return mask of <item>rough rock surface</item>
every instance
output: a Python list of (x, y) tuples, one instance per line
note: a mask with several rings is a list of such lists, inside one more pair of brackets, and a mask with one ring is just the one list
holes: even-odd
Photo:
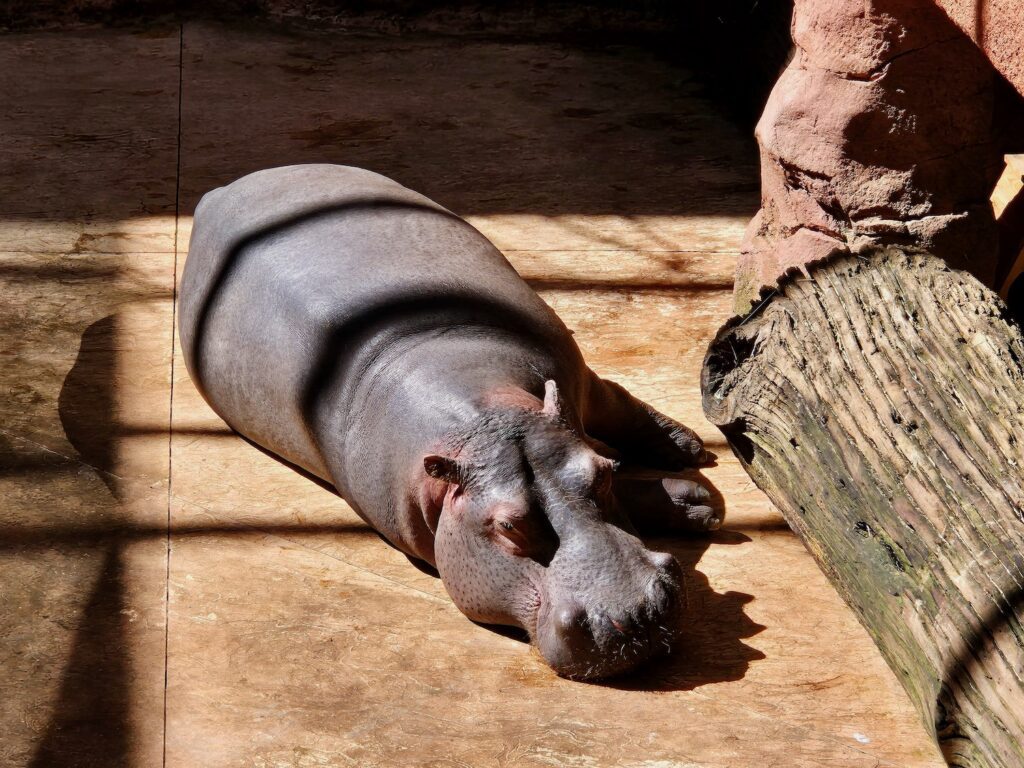
[(1019, 0), (935, 0), (938, 4), (961, 29), (982, 49), (999, 72), (1024, 96), (1024, 7)]
[(880, 243), (920, 247), (992, 284), (998, 240), (989, 200), (1003, 163), (993, 136), (993, 69), (981, 51), (937, 6), (917, 0), (797, 0), (792, 21), (795, 54), (774, 89), (756, 131), (762, 154), (762, 208), (749, 226), (738, 269), (735, 295), (737, 312), (746, 310), (785, 273), (836, 254), (856, 253)]

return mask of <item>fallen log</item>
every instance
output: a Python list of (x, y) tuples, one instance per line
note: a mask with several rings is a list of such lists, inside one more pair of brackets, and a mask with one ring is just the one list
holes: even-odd
[(702, 375), (703, 404), (708, 418), (721, 429), (751, 477), (770, 497), (868, 630), (932, 731), (950, 765), (977, 768), (1019, 768), (1024, 765), (1024, 475), (1024, 339), (997, 296), (965, 272), (955, 271), (933, 256), (890, 248), (865, 254), (842, 256), (781, 280), (778, 290), (746, 317), (727, 323), (709, 348)]

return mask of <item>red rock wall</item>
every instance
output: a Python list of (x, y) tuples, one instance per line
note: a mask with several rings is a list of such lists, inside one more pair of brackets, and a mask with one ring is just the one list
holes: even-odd
[(883, 243), (920, 246), (991, 283), (995, 268), (998, 238), (988, 198), (1002, 168), (1001, 154), (993, 138), (993, 70), (984, 55), (935, 5), (919, 0), (797, 0), (793, 19), (794, 57), (776, 85), (756, 130), (762, 154), (762, 208), (748, 229), (737, 277), (736, 310), (745, 311), (785, 272), (833, 255)]
[(963, 31), (982, 49), (999, 72), (1024, 96), (1024, 3), (1019, 0), (935, 0), (938, 4), (957, 25)]

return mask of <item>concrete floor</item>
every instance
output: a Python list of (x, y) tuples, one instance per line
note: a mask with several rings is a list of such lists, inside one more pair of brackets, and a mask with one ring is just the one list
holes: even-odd
[[(189, 25), (144, 31), (34, 33), (0, 38), (0, 281), (0, 380), (0, 765), (43, 768), (129, 766), (219, 767), (416, 766), (935, 767), (942, 764), (904, 694), (863, 631), (765, 497), (752, 485), (699, 408), (698, 374), (706, 343), (729, 313), (732, 272), (743, 227), (758, 204), (754, 143), (708, 106), (688, 73), (641, 50), (445, 38), (380, 38)], [(497, 244), (569, 324), (594, 369), (698, 430), (720, 458), (703, 476), (725, 497), (727, 529), (709, 540), (664, 542), (688, 570), (689, 643), (675, 658), (635, 676), (602, 686), (556, 678), (526, 645), (468, 622), (451, 604), (439, 583), (382, 543), (339, 499), (233, 436), (197, 396), (174, 347), (174, 280), (186, 257), (191, 212), (201, 193), (260, 167), (308, 161), (361, 165), (396, 178), (468, 218)]]

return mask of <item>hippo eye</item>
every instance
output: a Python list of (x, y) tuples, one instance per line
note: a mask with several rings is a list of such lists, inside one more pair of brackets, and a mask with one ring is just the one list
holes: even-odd
[(550, 562), (558, 546), (558, 537), (545, 515), (510, 505), (503, 509), (497, 510), (491, 519), (490, 536), (495, 545), (515, 556), (529, 558), (546, 567)]
[(494, 517), (493, 522), (494, 540), (512, 554), (519, 556), (526, 556), (530, 547), (529, 538), (526, 531), (530, 524), (524, 519), (517, 517), (511, 519), (504, 515)]

